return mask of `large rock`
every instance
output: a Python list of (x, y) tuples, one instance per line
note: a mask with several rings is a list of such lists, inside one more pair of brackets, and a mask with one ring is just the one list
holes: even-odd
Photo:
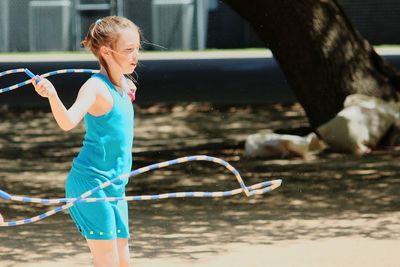
[(387, 102), (377, 98), (358, 94), (354, 94), (347, 97), (344, 103), (344, 108), (332, 119), (318, 128), (317, 131), (321, 139), (328, 144), (331, 149), (338, 151), (361, 155), (367, 153), (378, 144), (381, 139), (389, 129), (393, 125), (399, 120), (400, 104), (397, 102)]
[(245, 143), (245, 150), (244, 155), (248, 157), (280, 157), (293, 156), (293, 155), (305, 157), (305, 158), (322, 150), (326, 147), (323, 143), (317, 136), (315, 133), (311, 133), (305, 137), (298, 136), (292, 135), (283, 135), (269, 132), (271, 133), (259, 133), (248, 136)]

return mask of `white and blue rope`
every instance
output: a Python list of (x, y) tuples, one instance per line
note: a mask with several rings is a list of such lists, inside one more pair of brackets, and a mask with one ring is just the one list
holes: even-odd
[[(171, 198), (207, 197), (226, 197), (236, 195), (244, 192), (247, 197), (266, 193), (275, 189), (281, 185), (282, 180), (278, 180), (266, 181), (256, 184), (250, 186), (246, 186), (239, 172), (229, 163), (219, 158), (202, 155), (191, 156), (183, 157), (172, 160), (154, 164), (140, 168), (129, 173), (113, 179), (102, 184), (86, 192), (77, 198), (66, 198), (52, 199), (34, 198), (22, 196), (17, 196), (11, 195), (4, 191), (0, 190), (0, 197), (6, 200), (46, 204), (68, 203), (36, 216), (16, 221), (5, 222), (1, 222), (0, 226), (11, 226), (22, 225), (38, 221), (60, 212), (71, 207), (77, 203), (82, 202), (93, 202), (114, 201), (125, 200), (132, 201), (155, 200)], [(210, 161), (222, 165), (234, 174), (240, 186), (240, 188), (228, 191), (210, 192), (179, 192), (154, 195), (128, 196), (120, 197), (94, 198), (87, 198), (92, 194), (120, 180), (123, 180), (150, 171), (190, 161)]]
[[(100, 72), (98, 71), (100, 70), (88, 69), (60, 69), (62, 70), (51, 71), (40, 75), (40, 77), (45, 78), (51, 76), (60, 74), (73, 73), (87, 73), (92, 74)], [(0, 77), (10, 74), (20, 73), (24, 73), (23, 72), (27, 74), (32, 78), (34, 77), (33, 73), (26, 68), (21, 68), (17, 69), (13, 69), (1, 72), (0, 73)], [(25, 81), (14, 85), (3, 88), (0, 89), (0, 94), (3, 93), (22, 87), (31, 83), (30, 79)]]
[[(71, 207), (77, 203), (82, 202), (94, 202), (115, 201), (126, 200), (131, 201), (154, 200), (173, 198), (206, 197), (224, 197), (236, 195), (244, 192), (247, 197), (266, 193), (273, 190), (281, 185), (282, 180), (267, 181), (249, 186), (246, 186), (238, 171), (230, 164), (218, 158), (201, 155), (197, 156), (190, 156), (150, 165), (133, 171), (132, 172), (113, 179), (102, 184), (86, 192), (77, 198), (63, 198), (53, 199), (35, 198), (11, 195), (0, 189), (0, 197), (6, 200), (46, 204), (51, 204), (68, 203), (36, 216), (16, 221), (4, 222), (0, 222), (0, 226), (13, 226), (26, 224), (38, 221), (60, 212)], [(154, 195), (131, 196), (98, 198), (89, 198), (90, 195), (120, 180), (127, 179), (145, 172), (189, 161), (210, 161), (222, 165), (234, 174), (241, 188), (228, 191), (210, 192), (179, 192)], [(96, 73), (100, 71), (89, 69), (63, 69), (45, 73), (39, 76), (44, 78), (58, 74), (73, 73)], [(0, 72), (0, 77), (5, 75), (24, 72), (32, 78), (36, 77), (28, 68), (19, 68)], [(5, 88), (0, 89), (0, 93), (7, 92), (21, 87), (31, 83), (31, 79)]]

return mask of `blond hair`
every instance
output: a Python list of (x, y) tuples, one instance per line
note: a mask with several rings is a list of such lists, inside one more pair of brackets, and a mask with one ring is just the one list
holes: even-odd
[(106, 62), (102, 57), (100, 53), (100, 48), (103, 46), (110, 46), (113, 50), (119, 36), (119, 31), (125, 29), (129, 28), (138, 32), (141, 37), (141, 32), (139, 27), (134, 23), (130, 20), (124, 17), (116, 16), (108, 16), (98, 20), (90, 25), (88, 32), (85, 38), (82, 42), (83, 47), (91, 51), (98, 59), (101, 65), (106, 69), (107, 73), (110, 74), (109, 69)]

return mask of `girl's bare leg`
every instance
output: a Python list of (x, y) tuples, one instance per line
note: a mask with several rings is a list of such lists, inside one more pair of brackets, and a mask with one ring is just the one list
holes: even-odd
[(87, 242), (89, 246), (93, 258), (94, 266), (97, 267), (119, 267), (120, 263), (118, 254), (118, 250), (117, 241), (115, 240), (93, 240), (87, 239)]
[(119, 260), (119, 266), (122, 267), (128, 267), (130, 258), (129, 247), (128, 239), (124, 238), (117, 238), (117, 244)]

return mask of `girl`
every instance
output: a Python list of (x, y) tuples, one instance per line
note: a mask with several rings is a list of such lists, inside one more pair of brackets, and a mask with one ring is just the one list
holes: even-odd
[[(86, 130), (82, 148), (77, 157), (73, 160), (72, 167), (66, 181), (66, 197), (74, 198), (106, 181), (130, 172), (132, 164), (133, 120), (134, 114), (133, 107), (128, 94), (129, 90), (136, 90), (134, 84), (123, 75), (133, 73), (138, 63), (138, 53), (140, 45), (140, 30), (135, 24), (126, 18), (115, 16), (110, 16), (99, 20), (92, 24), (87, 35), (82, 44), (96, 56), (100, 65), (100, 73), (93, 75), (80, 89), (75, 103), (67, 110), (60, 100), (54, 87), (47, 79), (38, 77), (39, 83), (32, 79), (35, 89), (40, 96), (48, 98), (53, 115), (60, 128), (67, 131), (75, 127), (83, 117)], [(85, 238), (89, 247), (96, 267), (128, 266), (129, 258), (128, 238), (130, 238), (129, 229), (127, 201), (117, 201), (115, 202), (79, 203), (69, 209), (70, 214), (78, 229)], [(92, 197), (115, 197), (124, 196), (127, 179), (100, 190)]]

